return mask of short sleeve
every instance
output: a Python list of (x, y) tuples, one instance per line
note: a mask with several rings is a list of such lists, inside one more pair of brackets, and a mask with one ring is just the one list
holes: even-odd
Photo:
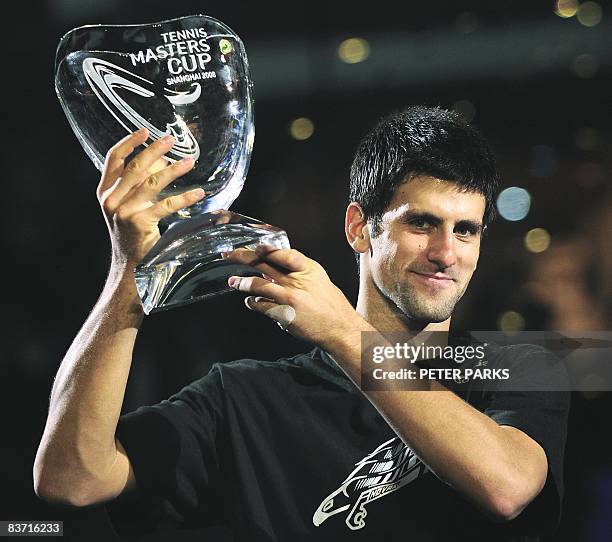
[(142, 407), (119, 418), (116, 435), (126, 451), (134, 470), (137, 490), (105, 504), (112, 526), (121, 537), (136, 538), (157, 529), (188, 527), (194, 528), (225, 523), (221, 459), (223, 455), (223, 393), (220, 373), (216, 365), (208, 375), (190, 384), (168, 399), (155, 405)]
[(499, 424), (512, 426), (522, 431), (539, 444), (547, 455), (548, 471), (545, 485), (540, 493), (515, 520), (525, 525), (525, 529), (528, 534), (538, 535), (550, 533), (557, 527), (560, 519), (563, 494), (563, 465), (564, 451), (567, 434), (567, 423), (570, 401), (566, 371), (564, 365), (546, 349), (524, 345), (517, 345), (507, 348), (504, 363), (512, 372), (512, 381), (506, 389), (501, 388), (492, 392), (483, 412)]

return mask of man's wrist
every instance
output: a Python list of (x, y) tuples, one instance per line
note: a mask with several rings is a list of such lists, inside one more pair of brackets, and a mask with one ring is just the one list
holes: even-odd
[(139, 325), (144, 317), (144, 313), (140, 297), (137, 290), (133, 266), (128, 264), (120, 264), (114, 261), (111, 265), (102, 296), (103, 301), (105, 299), (113, 306), (117, 308), (121, 307), (121, 311), (125, 317), (135, 325)]
[(337, 328), (327, 341), (323, 348), (336, 360), (360, 360), (361, 356), (362, 342), (362, 332), (374, 332), (377, 330), (357, 313), (355, 313), (356, 317), (349, 322), (347, 322), (341, 328)]

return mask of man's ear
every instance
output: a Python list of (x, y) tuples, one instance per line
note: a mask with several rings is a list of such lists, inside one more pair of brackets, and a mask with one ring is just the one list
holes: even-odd
[(347, 207), (345, 221), (345, 234), (349, 244), (356, 253), (366, 253), (370, 248), (370, 244), (369, 229), (362, 209), (359, 204), (355, 202), (351, 202)]

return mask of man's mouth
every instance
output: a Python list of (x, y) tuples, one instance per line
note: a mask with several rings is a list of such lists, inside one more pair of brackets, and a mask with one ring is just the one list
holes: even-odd
[(438, 272), (434, 273), (424, 273), (420, 272), (412, 271), (419, 279), (421, 281), (427, 284), (443, 286), (448, 286), (452, 284), (455, 279), (443, 273)]

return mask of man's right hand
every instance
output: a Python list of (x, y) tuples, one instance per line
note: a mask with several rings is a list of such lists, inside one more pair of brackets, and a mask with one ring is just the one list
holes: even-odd
[(189, 191), (157, 201), (157, 196), (167, 185), (193, 168), (194, 162), (192, 158), (186, 158), (151, 173), (155, 167), (172, 147), (176, 140), (169, 135), (153, 143), (126, 164), (125, 160), (136, 148), (147, 140), (148, 131), (144, 128), (127, 136), (110, 149), (106, 157), (104, 169), (97, 190), (97, 195), (102, 208), (109, 231), (112, 245), (112, 266), (124, 269), (132, 269), (139, 263), (160, 237), (158, 224), (161, 219), (197, 202), (204, 197), (204, 191), (200, 188)]

